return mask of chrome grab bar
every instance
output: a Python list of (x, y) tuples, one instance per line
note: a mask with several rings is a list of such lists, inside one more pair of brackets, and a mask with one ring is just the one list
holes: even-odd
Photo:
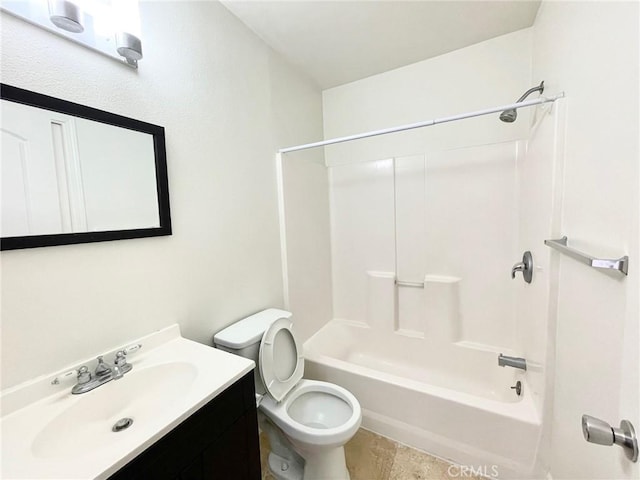
[(629, 256), (624, 256), (617, 259), (607, 259), (597, 258), (570, 247), (567, 244), (568, 239), (566, 235), (561, 238), (557, 239), (544, 240), (544, 244), (585, 264), (594, 268), (603, 269), (609, 269), (618, 271), (625, 275), (628, 275)]
[(397, 286), (402, 287), (423, 288), (424, 288), (424, 283), (422, 282), (412, 282), (396, 280), (395, 283)]

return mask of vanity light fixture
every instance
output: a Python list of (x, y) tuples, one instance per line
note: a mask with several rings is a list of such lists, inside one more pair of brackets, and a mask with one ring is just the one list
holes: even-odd
[(116, 40), (117, 52), (126, 59), (128, 63), (132, 63), (137, 64), (137, 61), (143, 58), (142, 52), (141, 41), (137, 36), (127, 32), (118, 32), (116, 35)]
[(111, 12), (113, 16), (113, 26), (115, 33), (115, 45), (117, 53), (126, 60), (129, 65), (137, 66), (137, 62), (143, 58), (141, 39), (139, 11), (137, 3), (131, 0), (111, 0)]
[(70, 0), (49, 0), (48, 4), (49, 4), (50, 21), (59, 28), (72, 33), (80, 33), (84, 32), (83, 19), (83, 12), (77, 4)]
[(0, 0), (0, 10), (69, 40), (106, 55), (131, 68), (138, 68), (138, 61), (143, 58), (139, 0), (16, 0), (6, 1)]

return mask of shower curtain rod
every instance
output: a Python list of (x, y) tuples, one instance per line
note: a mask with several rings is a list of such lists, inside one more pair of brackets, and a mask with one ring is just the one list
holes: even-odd
[(442, 123), (450, 122), (504, 111), (505, 110), (514, 109), (552, 102), (565, 96), (564, 91), (558, 94), (550, 97), (541, 96), (535, 99), (466, 113), (447, 117), (437, 118), (432, 120), (403, 125), (389, 128), (352, 135), (301, 145), (279, 149), (280, 154), (340, 143), (376, 136), (430, 126)]

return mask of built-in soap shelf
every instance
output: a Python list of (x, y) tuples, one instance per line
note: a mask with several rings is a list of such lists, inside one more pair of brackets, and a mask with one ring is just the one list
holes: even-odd
[(595, 257), (568, 246), (568, 239), (566, 235), (561, 238), (557, 239), (544, 240), (545, 245), (550, 247), (585, 264), (594, 268), (612, 270), (617, 271), (625, 275), (628, 275), (628, 269), (629, 257), (625, 255), (625, 256), (615, 259), (606, 259)]

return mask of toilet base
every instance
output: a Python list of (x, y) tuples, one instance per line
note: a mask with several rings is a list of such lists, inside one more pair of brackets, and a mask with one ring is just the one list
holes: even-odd
[(272, 452), (270, 453), (268, 458), (269, 470), (277, 480), (350, 480), (350, 476), (346, 467), (343, 447), (337, 447), (328, 451), (324, 451), (318, 455), (309, 455), (303, 464), (295, 460), (284, 458)]
[(340, 447), (303, 449), (297, 450), (305, 460), (303, 480), (350, 480), (350, 476), (346, 466), (344, 447)]
[(295, 460), (286, 459), (272, 452), (268, 456), (268, 462), (269, 470), (277, 480), (302, 480), (304, 472), (304, 465)]
[(271, 450), (268, 459), (269, 470), (277, 480), (351, 480), (346, 465), (344, 447), (321, 447), (294, 441), (290, 439), (267, 418), (263, 413), (259, 412), (258, 416), (260, 428), (266, 433), (269, 438)]
[(270, 471), (277, 480), (303, 480), (304, 460), (295, 450), (293, 446), (277, 427), (272, 424), (270, 420), (260, 411), (258, 411), (258, 421), (260, 429), (266, 433), (269, 439), (270, 446), (270, 450), (268, 458), (268, 467)]

